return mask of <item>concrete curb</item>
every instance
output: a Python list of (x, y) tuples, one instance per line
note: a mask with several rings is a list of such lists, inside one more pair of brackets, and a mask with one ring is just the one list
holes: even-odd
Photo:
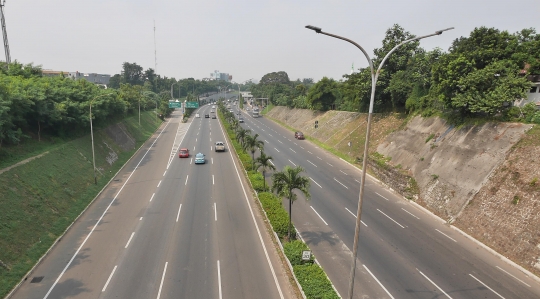
[[(147, 142), (150, 138), (142, 144), (134, 153), (104, 186), (97, 194), (92, 200), (74, 220), (64, 231), (53, 243), (49, 248), (40, 258), (32, 268), (24, 275), (22, 280), (11, 290), (5, 298), (5, 299), (9, 299), (13, 294), (28, 278), (32, 274), (36, 267), (40, 265), (43, 259), (48, 256), (49, 252), (57, 245), (69, 230), (79, 219), (95, 201), (103, 192), (116, 177), (124, 168), (136, 155)], [(160, 129), (163, 124), (163, 122), (156, 130), (152, 135), (153, 136)]]

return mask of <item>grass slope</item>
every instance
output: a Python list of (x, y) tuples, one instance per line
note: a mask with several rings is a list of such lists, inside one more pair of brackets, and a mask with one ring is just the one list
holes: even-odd
[[(158, 125), (152, 112), (141, 113), (141, 126), (139, 127), (137, 116), (127, 118), (121, 122), (135, 141), (135, 146), (125, 152), (102, 130), (94, 131), (96, 163), (98, 170), (98, 185), (94, 184), (92, 163), (91, 136), (87, 136), (48, 148), (51, 153), (23, 165), (14, 168), (0, 175), (0, 297), (4, 297), (23, 277), (88, 204), (145, 141), (152, 135)], [(116, 153), (118, 159), (111, 164), (106, 160), (111, 161), (111, 149)]]

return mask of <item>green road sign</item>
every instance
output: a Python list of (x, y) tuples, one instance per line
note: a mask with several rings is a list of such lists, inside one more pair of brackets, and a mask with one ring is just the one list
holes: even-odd
[(199, 107), (199, 103), (197, 102), (186, 102), (186, 108), (197, 108)]
[(169, 102), (169, 108), (181, 108), (181, 102)]

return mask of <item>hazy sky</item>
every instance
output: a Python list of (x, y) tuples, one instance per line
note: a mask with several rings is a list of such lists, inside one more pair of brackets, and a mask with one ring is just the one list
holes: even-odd
[(5, 7), (6, 25), (12, 60), (40, 65), (45, 69), (113, 74), (119, 73), (123, 62), (135, 62), (145, 69), (154, 67), (154, 19), (156, 28), (157, 62), (157, 73), (163, 76), (179, 78), (193, 77), (197, 79), (207, 77), (215, 70), (231, 74), (234, 81), (240, 82), (252, 78), (258, 80), (266, 73), (285, 70), (293, 81), (298, 78), (313, 78), (317, 81), (325, 76), (337, 79), (350, 72), (352, 63), (357, 68), (367, 66), (367, 61), (358, 49), (347, 43), (303, 28), (308, 24), (320, 27), (325, 31), (350, 38), (364, 47), (369, 53), (380, 46), (386, 30), (397, 23), (414, 35), (420, 36), (449, 27), (456, 28), (441, 35), (423, 40), (420, 45), (427, 49), (439, 47), (446, 51), (455, 38), (468, 35), (475, 27), (484, 26), (515, 32), (525, 28), (536, 28), (539, 24), (540, 0), (346, 0), (298, 0), (255, 1), (239, 0), (222, 1), (200, 0), (91, 0), (8, 0)]

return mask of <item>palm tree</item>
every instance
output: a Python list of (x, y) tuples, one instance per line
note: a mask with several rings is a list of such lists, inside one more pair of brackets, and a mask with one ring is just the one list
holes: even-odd
[(252, 135), (246, 135), (244, 139), (243, 147), (245, 151), (250, 151), (252, 155), (252, 171), (254, 167), (254, 159), (255, 161), (254, 154), (257, 148), (258, 149), (262, 151), (264, 147), (264, 142), (260, 140), (256, 140), (259, 135), (259, 134)]
[(256, 163), (255, 170), (257, 170), (262, 167), (263, 181), (263, 187), (266, 191), (265, 182), (265, 173), (267, 169), (271, 170), (275, 170), (276, 169), (274, 165), (270, 163), (272, 158), (271, 156), (266, 156), (264, 152), (265, 151), (261, 151), (260, 155), (255, 161)]
[(237, 140), (243, 148), (244, 141), (247, 135), (248, 136), (251, 132), (251, 130), (242, 128), (240, 125), (236, 132), (236, 138)]
[(272, 176), (273, 185), (272, 183), (272, 191), (276, 191), (280, 197), (284, 197), (289, 199), (289, 218), (288, 237), (291, 241), (291, 233), (292, 211), (292, 203), (297, 199), (297, 195), (293, 192), (294, 188), (299, 190), (306, 196), (306, 200), (310, 198), (309, 188), (310, 186), (310, 182), (308, 178), (299, 174), (305, 170), (300, 166), (293, 168), (288, 165), (284, 167), (283, 171), (274, 173)]

